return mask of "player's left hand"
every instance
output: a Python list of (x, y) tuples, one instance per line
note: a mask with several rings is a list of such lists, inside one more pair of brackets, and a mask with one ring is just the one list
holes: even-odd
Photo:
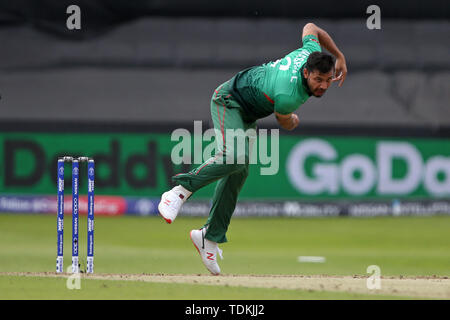
[(338, 57), (336, 60), (335, 67), (335, 76), (332, 80), (333, 82), (338, 81), (340, 81), (338, 86), (341, 87), (343, 83), (345, 80), (347, 73), (347, 68), (345, 58), (343, 55), (342, 57)]

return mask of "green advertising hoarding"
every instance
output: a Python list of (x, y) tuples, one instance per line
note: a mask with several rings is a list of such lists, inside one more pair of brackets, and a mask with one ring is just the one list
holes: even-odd
[[(309, 200), (370, 199), (450, 197), (450, 139), (424, 138), (384, 138), (371, 137), (281, 135), (272, 137), (262, 154), (257, 155), (257, 164), (250, 164), (250, 172), (241, 194), (241, 199), (256, 200), (282, 200), (286, 199)], [(63, 155), (90, 156), (96, 160), (96, 193), (107, 195), (138, 196), (158, 197), (170, 187), (171, 179), (174, 174), (188, 171), (198, 164), (174, 164), (171, 157), (173, 148), (179, 144), (180, 140), (171, 141), (171, 133), (54, 133), (30, 132), (24, 133), (9, 132), (0, 134), (0, 194), (56, 194), (56, 158)], [(193, 151), (186, 155), (191, 159), (200, 153), (211, 141), (204, 141), (199, 144), (191, 143)], [(196, 192), (194, 199), (209, 199), (214, 189), (214, 184)], [(262, 152), (258, 139), (255, 145), (257, 152)]]

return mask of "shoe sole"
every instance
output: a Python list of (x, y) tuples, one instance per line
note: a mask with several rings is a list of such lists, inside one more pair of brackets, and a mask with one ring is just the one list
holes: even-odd
[(167, 222), (165, 223), (171, 224), (172, 222), (172, 220), (165, 218), (160, 212), (159, 215)]
[(190, 233), (190, 237), (191, 241), (199, 254), (201, 258), (202, 262), (209, 272), (213, 275), (218, 275), (221, 273), (215, 273), (211, 272), (203, 261), (203, 258), (202, 257), (199, 249), (192, 238), (192, 230)]
[(162, 213), (162, 210), (160, 209), (161, 201), (159, 205), (158, 204), (158, 209), (159, 215), (167, 222), (165, 223), (171, 224), (172, 222), (172, 220), (165, 217), (164, 216)]

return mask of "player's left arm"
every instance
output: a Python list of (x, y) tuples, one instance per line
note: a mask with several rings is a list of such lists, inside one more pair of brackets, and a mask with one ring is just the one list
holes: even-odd
[(285, 114), (281, 114), (277, 112), (274, 112), (276, 117), (276, 119), (281, 127), (286, 130), (290, 131), (296, 128), (299, 124), (299, 120), (298, 116), (294, 113)]
[(308, 35), (313, 35), (317, 37), (319, 41), (321, 46), (324, 48), (334, 56), (336, 57), (335, 72), (335, 76), (331, 81), (339, 81), (339, 88), (345, 80), (347, 73), (347, 69), (345, 57), (343, 53), (338, 48), (333, 40), (327, 32), (314, 24), (315, 23), (308, 23), (304, 26), (303, 31), (302, 38)]
[(292, 97), (289, 95), (283, 94), (279, 94), (275, 96), (274, 111), (276, 119), (279, 125), (284, 129), (290, 131), (296, 128), (299, 124), (299, 120), (298, 115), (292, 112), (298, 107), (293, 107), (294, 105), (297, 106), (296, 102), (292, 101)]

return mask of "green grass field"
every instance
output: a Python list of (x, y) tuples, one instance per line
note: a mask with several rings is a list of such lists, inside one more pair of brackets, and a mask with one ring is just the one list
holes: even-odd
[[(220, 246), (224, 251), (224, 260), (219, 262), (224, 275), (318, 275), (367, 276), (366, 269), (369, 265), (379, 265), (382, 276), (448, 276), (450, 272), (450, 216), (426, 217), (324, 218), (233, 218), (228, 235), (229, 242)], [(375, 299), (400, 298), (396, 296), (359, 294), (350, 292), (338, 292), (200, 285), (190, 284), (82, 279), (82, 290), (67, 290), (64, 278), (24, 277), (4, 274), (8, 272), (54, 272), (56, 256), (56, 217), (52, 215), (22, 215), (0, 214), (0, 274), (0, 299), (235, 299)], [(95, 217), (95, 274), (208, 274), (189, 238), (189, 230), (203, 226), (204, 218), (179, 218), (170, 226), (158, 217)], [(71, 243), (71, 216), (65, 218), (65, 268), (70, 267)], [(80, 258), (84, 269), (86, 250), (86, 218), (82, 217), (80, 225)], [(298, 263), (297, 256), (326, 256), (326, 263)]]

